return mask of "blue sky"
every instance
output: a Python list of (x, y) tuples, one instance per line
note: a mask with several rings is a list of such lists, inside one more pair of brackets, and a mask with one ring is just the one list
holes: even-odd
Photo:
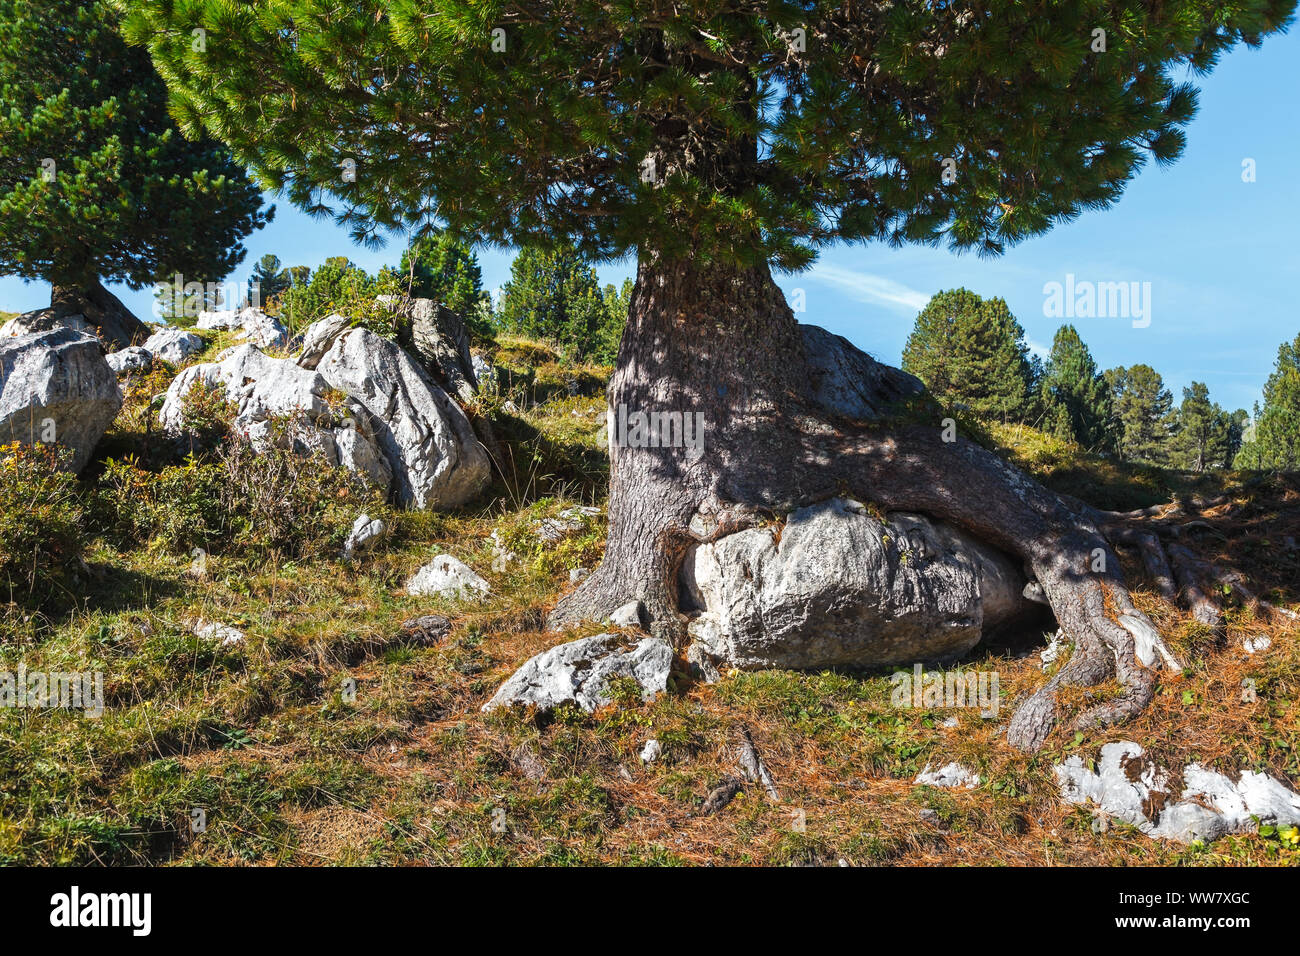
[[(1150, 283), (1150, 325), (1137, 329), (1129, 318), (1080, 318), (1072, 320), (1102, 368), (1144, 362), (1158, 369), (1177, 398), (1193, 379), (1208, 383), (1212, 398), (1228, 408), (1249, 407), (1258, 399), (1281, 343), (1300, 334), (1300, 263), (1294, 231), (1300, 219), (1300, 89), (1294, 64), (1300, 63), (1300, 31), (1268, 39), (1260, 50), (1236, 49), (1206, 78), (1189, 77), (1201, 88), (1200, 112), (1188, 129), (1188, 147), (1179, 163), (1163, 169), (1151, 163), (1131, 184), (1119, 204), (1104, 212), (1091, 213), (991, 260), (926, 248), (892, 250), (882, 246), (845, 246), (826, 250), (811, 271), (778, 279), (788, 296), (800, 288), (807, 307), (798, 318), (843, 335), (884, 362), (896, 364), (917, 312), (935, 291), (964, 286), (984, 296), (1003, 296), (1026, 331), (1031, 347), (1045, 350), (1062, 320), (1044, 315), (1044, 284), (1075, 275), (1076, 281)], [(353, 244), (345, 230), (303, 215), (284, 201), (276, 201), (277, 220), (248, 239), (249, 255), (234, 277), (242, 281), (260, 255), (272, 251), (287, 263), (314, 266), (332, 255), (346, 255), (372, 271), (401, 256), (398, 241), (375, 253)], [(27, 310), (48, 304), (48, 286), (0, 277), (0, 310)], [(507, 280), (512, 254), (486, 249), (479, 252), (486, 286), (493, 289)], [(151, 315), (151, 292), (113, 288), (143, 318)], [(634, 272), (631, 262), (601, 267), (603, 281), (617, 282)], [(1242, 162), (1255, 160), (1256, 182), (1242, 182)]]

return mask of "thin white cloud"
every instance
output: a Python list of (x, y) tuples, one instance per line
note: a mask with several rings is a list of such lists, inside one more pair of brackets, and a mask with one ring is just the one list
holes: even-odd
[(836, 286), (861, 302), (883, 304), (905, 311), (918, 312), (928, 303), (930, 296), (895, 281), (867, 273), (863, 273), (827, 264), (816, 264), (809, 272), (809, 278)]

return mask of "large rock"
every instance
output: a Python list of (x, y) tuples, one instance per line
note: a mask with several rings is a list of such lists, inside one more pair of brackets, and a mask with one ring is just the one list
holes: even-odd
[(349, 330), (351, 323), (349, 319), (339, 314), (335, 313), (310, 325), (303, 334), (301, 349), (296, 361), (301, 367), (314, 370), (332, 346), (335, 340)]
[(630, 677), (640, 686), (642, 699), (647, 702), (666, 690), (673, 659), (672, 647), (663, 638), (651, 637), (632, 643), (617, 634), (602, 634), (557, 646), (530, 659), (510, 678), (482, 708), (484, 712), (507, 705), (534, 706), (544, 711), (571, 701), (589, 713), (611, 702), (609, 683), (616, 677)]
[(398, 346), (365, 330), (353, 329), (335, 339), (315, 370), (303, 367), (293, 360), (272, 358), (253, 345), (240, 345), (222, 354), (218, 361), (191, 366), (174, 379), (160, 412), (164, 429), (175, 435), (184, 431), (184, 398), (198, 381), (222, 391), (237, 408), (235, 423), (258, 447), (274, 438), (273, 420), (292, 416), (300, 421), (290, 439), (301, 452), (319, 452), (328, 461), (364, 475), (400, 503), (426, 507), (456, 507), (475, 497), (488, 482), (488, 459), (460, 408)]
[(154, 332), (144, 343), (143, 348), (155, 358), (173, 365), (179, 365), (187, 358), (202, 351), (205, 346), (204, 340), (199, 336), (183, 329), (171, 327), (163, 327)]
[(204, 330), (238, 330), (237, 338), (244, 340), (262, 349), (279, 348), (289, 344), (289, 334), (286, 328), (275, 318), (268, 315), (258, 307), (247, 306), (241, 309), (227, 310), (207, 310), (200, 312), (195, 327)]
[(326, 461), (361, 474), (375, 486), (386, 491), (391, 487), (392, 469), (377, 440), (369, 413), (357, 401), (345, 400), (339, 408), (328, 400), (330, 385), (317, 373), (300, 367), (291, 360), (272, 358), (253, 345), (240, 345), (224, 353), (217, 362), (194, 365), (182, 371), (170, 385), (159, 416), (166, 432), (177, 435), (184, 431), (185, 400), (197, 382), (222, 391), (237, 410), (233, 425), (246, 434), (256, 447), (262, 448), (274, 439), (274, 419), (297, 418), (295, 429), (287, 438), (300, 453), (319, 453)]
[(71, 470), (80, 471), (89, 461), (95, 447), (113, 420), (124, 401), (113, 370), (106, 360), (100, 343), (94, 336), (65, 327), (14, 338), (0, 339), (0, 444), (16, 441), (30, 444), (50, 439), (71, 449)]
[(472, 400), (477, 389), (474, 364), (470, 353), (468, 332), (461, 316), (430, 299), (386, 295), (378, 297), (377, 302), (395, 312), (404, 320), (398, 324), (398, 341), (417, 358), (438, 384), (465, 403)]
[(330, 386), (343, 392), (368, 410), (376, 424), (376, 439), (393, 469), (393, 495), (398, 502), (423, 507), (455, 507), (469, 502), (483, 490), (489, 479), (489, 459), (464, 412), (413, 359), (393, 343), (365, 329), (352, 329), (336, 339), (316, 370)]
[(948, 526), (916, 515), (892, 514), (883, 522), (871, 516), (863, 505), (848, 499), (834, 499), (793, 512), (781, 530), (764, 528), (741, 531), (691, 550), (682, 569), (685, 596), (701, 613), (689, 624), (697, 651), (739, 669), (867, 667), (949, 659), (970, 650), (986, 632), (1008, 622), (1024, 610), (1024, 578), (1008, 558)]
[(139, 346), (133, 346), (106, 354), (106, 360), (117, 376), (121, 377), (140, 372), (146, 372), (152, 367), (153, 357), (149, 351)]
[(919, 379), (899, 369), (877, 362), (842, 337), (813, 325), (800, 325), (800, 331), (811, 376), (815, 399), (826, 409), (845, 418), (856, 420), (874, 420), (888, 413), (899, 405), (924, 393), (924, 385)]
[(1236, 782), (1225, 775), (1193, 763), (1183, 769), (1181, 793), (1168, 770), (1150, 761), (1136, 742), (1122, 741), (1103, 745), (1095, 770), (1089, 768), (1078, 753), (1053, 769), (1063, 798), (1072, 804), (1092, 805), (1104, 814), (1126, 822), (1150, 837), (1186, 843), (1209, 842), (1228, 833), (1254, 832), (1261, 823), (1282, 826), (1300, 825), (1300, 795), (1269, 775), (1244, 770)]

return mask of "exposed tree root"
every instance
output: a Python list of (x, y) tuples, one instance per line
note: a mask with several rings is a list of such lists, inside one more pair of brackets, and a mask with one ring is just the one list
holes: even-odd
[[(1104, 512), (1049, 490), (995, 454), (959, 436), (954, 442), (931, 409), (889, 420), (882, 411), (921, 391), (919, 383), (820, 330), (801, 331), (766, 270), (705, 270), (643, 263), (609, 396), (610, 409), (687, 409), (708, 419), (707, 445), (700, 449), (611, 446), (610, 532), (602, 565), (561, 601), (547, 622), (551, 628), (604, 617), (620, 605), (638, 598), (655, 632), (679, 641), (686, 627), (679, 609), (679, 571), (688, 549), (807, 504), (844, 494), (889, 510), (920, 513), (952, 524), (1022, 561), (1075, 649), (1061, 669), (1013, 715), (1007, 740), (1021, 750), (1039, 749), (1058, 721), (1057, 693), (1063, 687), (1117, 682), (1121, 692), (1075, 717), (1069, 727), (1079, 730), (1111, 725), (1140, 714), (1153, 697), (1157, 667), (1182, 668), (1149, 619), (1133, 605), (1114, 546), (1135, 547), (1157, 591), (1169, 601), (1182, 600), (1205, 623), (1218, 627), (1222, 619), (1209, 582), (1224, 583), (1223, 575), (1194, 556), (1177, 538), (1203, 530), (1183, 503), (1127, 513)], [(1240, 580), (1226, 582), (1245, 596)]]

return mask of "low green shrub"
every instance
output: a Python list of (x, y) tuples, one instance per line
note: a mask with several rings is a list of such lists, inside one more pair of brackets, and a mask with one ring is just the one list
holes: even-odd
[(59, 446), (43, 445), (30, 446), (16, 443), (0, 446), (0, 585), (5, 589), (0, 598), (43, 607), (57, 592), (66, 590), (69, 572), (80, 563), (86, 540), (84, 515), (76, 477), (65, 469), (70, 453)]
[(225, 473), (220, 466), (190, 458), (183, 465), (167, 467), (155, 472), (141, 468), (137, 459), (130, 457), (122, 461), (107, 460), (95, 496), (95, 513), (102, 531), (123, 548), (142, 546), (173, 552), (199, 547), (209, 548), (217, 538), (224, 523), (221, 502), (221, 488)]
[(307, 454), (295, 437), (302, 434), (306, 422), (299, 416), (273, 420), (270, 436), (256, 449), (246, 438), (234, 434), (218, 451), (218, 463), (221, 469), (220, 506), (226, 523), (225, 534), (233, 547), (250, 556), (294, 560), (338, 555), (358, 514), (365, 510), (372, 518), (391, 517), (383, 495), (357, 475), (326, 461), (319, 452)]

